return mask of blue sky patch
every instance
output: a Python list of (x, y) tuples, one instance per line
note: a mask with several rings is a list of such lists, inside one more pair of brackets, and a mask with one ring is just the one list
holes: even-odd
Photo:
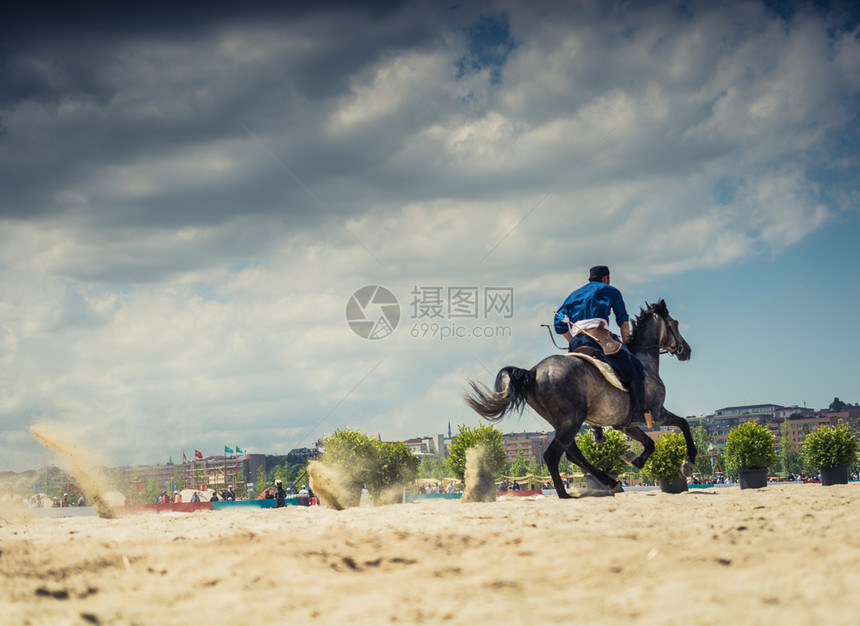
[(515, 47), (515, 43), (510, 35), (509, 21), (507, 14), (495, 14), (482, 17), (465, 31), (469, 39), (469, 53), (457, 61), (458, 79), (468, 74), (479, 72), (485, 69), (490, 69), (492, 84), (501, 84), (501, 69), (505, 64), (510, 53)]

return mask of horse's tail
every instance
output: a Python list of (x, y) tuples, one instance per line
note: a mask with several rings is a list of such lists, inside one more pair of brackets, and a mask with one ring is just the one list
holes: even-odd
[(526, 396), (533, 390), (534, 382), (534, 371), (508, 366), (498, 372), (494, 385), (495, 392), (482, 383), (471, 380), (468, 381), (472, 391), (464, 394), (464, 400), (469, 406), (485, 419), (494, 423), (500, 421), (508, 412), (515, 411), (522, 412), (526, 404)]

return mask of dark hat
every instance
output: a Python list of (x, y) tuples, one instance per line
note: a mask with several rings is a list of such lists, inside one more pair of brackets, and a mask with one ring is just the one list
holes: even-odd
[(610, 272), (608, 267), (603, 265), (597, 265), (590, 268), (590, 274), (589, 278), (599, 278), (605, 276), (609, 276)]

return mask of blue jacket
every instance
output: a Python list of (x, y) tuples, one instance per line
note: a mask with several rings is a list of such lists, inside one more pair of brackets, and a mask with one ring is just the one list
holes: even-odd
[(621, 292), (616, 288), (599, 281), (592, 281), (570, 294), (556, 314), (554, 322), (555, 330), (559, 335), (569, 331), (569, 326), (564, 320), (565, 316), (572, 322), (596, 318), (609, 319), (610, 312), (614, 312), (617, 325), (620, 326), (629, 319)]

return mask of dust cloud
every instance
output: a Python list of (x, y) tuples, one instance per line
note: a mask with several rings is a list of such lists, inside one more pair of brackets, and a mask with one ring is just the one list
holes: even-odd
[(496, 488), (485, 446), (479, 446), (466, 449), (466, 464), (464, 478), (465, 486), (461, 502), (494, 502), (496, 498)]
[(312, 490), (320, 499), (323, 504), (335, 510), (341, 510), (359, 505), (361, 496), (361, 485), (357, 485), (345, 471), (327, 466), (318, 461), (311, 461), (308, 465), (308, 473), (310, 486)]
[[(109, 519), (115, 516), (114, 511), (105, 499), (105, 482), (100, 472), (89, 464), (88, 459), (91, 455), (74, 444), (68, 443), (46, 433), (44, 426), (37, 427), (31, 426), (30, 430), (36, 439), (44, 445), (58, 453), (68, 465), (68, 469), (83, 490), (88, 502), (94, 506), (99, 517)], [(64, 436), (64, 440), (69, 439)]]

